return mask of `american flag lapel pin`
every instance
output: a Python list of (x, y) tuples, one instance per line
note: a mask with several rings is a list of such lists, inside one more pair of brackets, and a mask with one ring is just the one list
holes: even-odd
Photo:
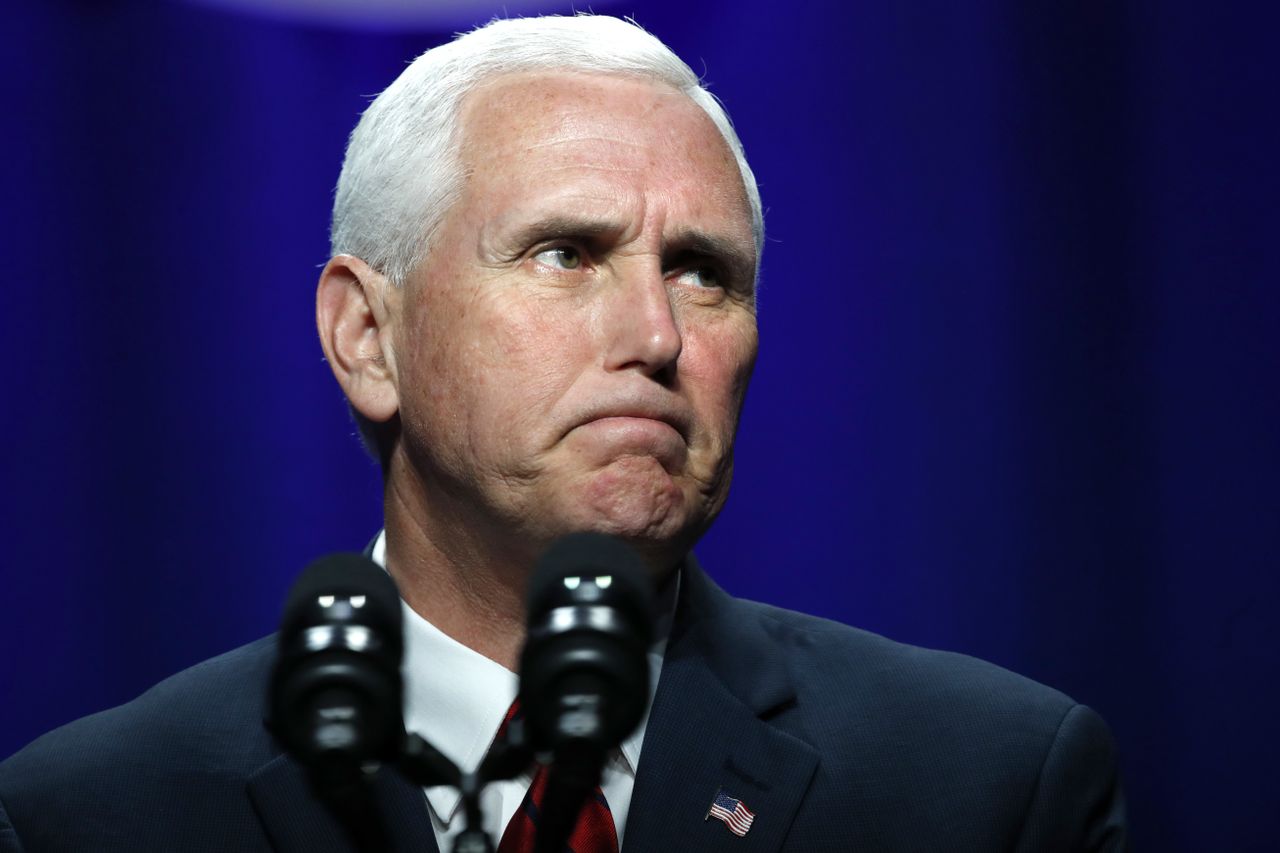
[(716, 794), (705, 816), (704, 821), (714, 817), (724, 823), (731, 832), (740, 837), (745, 836), (751, 827), (755, 814), (747, 808), (743, 802), (729, 795), (722, 788), (717, 790)]

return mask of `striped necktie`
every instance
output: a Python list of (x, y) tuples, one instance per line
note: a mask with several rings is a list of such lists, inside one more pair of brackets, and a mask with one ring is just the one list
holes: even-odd
[[(594, 793), (584, 804), (566, 846), (566, 851), (573, 853), (619, 853), (616, 831), (609, 807), (601, 789), (597, 786)], [(497, 853), (533, 853), (541, 807), (547, 788), (548, 770), (540, 764), (524, 799), (508, 824), (497, 849)], [(508, 724), (519, 715), (519, 701), (515, 700), (509, 710), (497, 736), (504, 737)]]

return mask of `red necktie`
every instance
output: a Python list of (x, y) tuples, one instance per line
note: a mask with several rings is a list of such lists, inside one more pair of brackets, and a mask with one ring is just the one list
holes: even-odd
[[(617, 835), (609, 807), (599, 786), (583, 806), (566, 846), (573, 853), (618, 853)], [(506, 827), (496, 853), (533, 853), (539, 816), (547, 785), (548, 774), (546, 767), (540, 765), (524, 799)], [(519, 714), (519, 704), (517, 699), (509, 710), (498, 733), (499, 738), (504, 736), (509, 723)]]

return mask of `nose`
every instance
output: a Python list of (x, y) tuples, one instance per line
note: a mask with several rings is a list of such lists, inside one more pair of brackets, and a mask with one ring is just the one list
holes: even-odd
[(660, 270), (633, 270), (631, 275), (624, 276), (617, 282), (608, 308), (607, 329), (606, 368), (613, 370), (637, 370), (662, 382), (672, 379), (683, 344), (682, 337), (669, 290)]

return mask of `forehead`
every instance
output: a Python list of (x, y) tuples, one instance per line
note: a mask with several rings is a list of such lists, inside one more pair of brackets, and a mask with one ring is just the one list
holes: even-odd
[(531, 143), (550, 136), (571, 136), (613, 126), (619, 129), (649, 127), (659, 122), (667, 123), (667, 140), (674, 148), (685, 147), (689, 153), (713, 138), (719, 142), (716, 153), (732, 162), (732, 156), (709, 117), (694, 102), (677, 89), (657, 81), (623, 75), (570, 72), (519, 72), (497, 75), (482, 82), (464, 98), (460, 113), (465, 149), (473, 151)]
[(629, 189), (638, 193), (696, 194), (702, 206), (736, 217), (745, 216), (749, 230), (750, 209), (736, 159), (710, 117), (683, 92), (659, 82), (619, 75), (566, 72), (522, 72), (492, 77), (466, 96), (460, 112), (460, 149), (470, 191), (556, 186), (571, 182), (577, 191), (592, 196), (593, 188), (614, 195)]

